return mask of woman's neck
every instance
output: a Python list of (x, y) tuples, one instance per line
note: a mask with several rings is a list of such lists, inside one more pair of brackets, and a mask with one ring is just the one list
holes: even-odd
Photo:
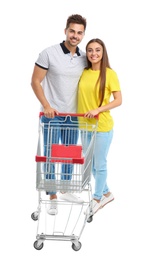
[(100, 70), (100, 65), (98, 64), (92, 64), (91, 69), (97, 71), (95, 70)]

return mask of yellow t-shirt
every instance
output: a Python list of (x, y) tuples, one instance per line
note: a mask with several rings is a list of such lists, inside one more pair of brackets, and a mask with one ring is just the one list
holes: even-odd
[[(95, 109), (99, 107), (99, 87), (96, 87), (96, 83), (99, 76), (99, 70), (95, 71), (91, 69), (84, 69), (84, 70), (80, 78), (78, 88), (78, 113), (84, 114), (85, 113), (91, 110)], [(120, 86), (118, 78), (116, 73), (114, 70), (107, 68), (106, 73), (106, 83), (105, 94), (104, 99), (102, 105), (103, 106), (109, 103), (110, 101), (111, 93), (115, 91), (120, 91)], [(98, 124), (97, 131), (102, 132), (106, 132), (112, 130), (114, 123), (113, 119), (110, 113), (110, 111), (106, 111), (99, 114)], [(82, 118), (79, 120), (86, 122), (88, 122), (88, 124), (96, 124), (96, 119), (90, 119)]]

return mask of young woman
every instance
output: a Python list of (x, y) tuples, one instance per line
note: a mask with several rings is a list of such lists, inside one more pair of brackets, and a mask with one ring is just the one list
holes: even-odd
[[(93, 174), (95, 181), (95, 190), (93, 196), (93, 214), (95, 214), (98, 210), (111, 201), (114, 200), (113, 194), (111, 193), (107, 184), (107, 157), (109, 149), (113, 136), (113, 128), (114, 124), (113, 119), (110, 113), (110, 110), (121, 105), (122, 101), (122, 98), (119, 81), (116, 73), (110, 66), (107, 51), (105, 45), (103, 41), (99, 39), (92, 39), (87, 43), (86, 48), (86, 53), (88, 65), (84, 70), (81, 76), (78, 87), (78, 113), (86, 114), (84, 120), (89, 120), (88, 123), (95, 123), (95, 118), (92, 118), (99, 114), (97, 131), (93, 157)], [(92, 134), (88, 131), (88, 141), (89, 143)]]

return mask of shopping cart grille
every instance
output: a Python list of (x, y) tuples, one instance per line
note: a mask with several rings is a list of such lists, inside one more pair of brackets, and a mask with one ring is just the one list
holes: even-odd
[[(39, 135), (39, 140), (36, 158), (35, 159), (37, 163), (36, 185), (36, 189), (40, 191), (43, 190), (47, 192), (55, 192), (59, 191), (64, 192), (81, 192), (85, 188), (86, 184), (90, 181), (91, 175), (91, 168), (93, 153), (95, 138), (96, 131), (96, 127), (93, 127), (91, 133), (92, 133), (92, 137), (89, 143), (87, 143), (88, 126), (83, 124), (81, 128), (80, 122), (73, 125), (64, 125), (60, 127), (56, 124), (50, 124), (46, 125), (44, 124), (40, 124)], [(46, 130), (46, 143), (44, 138), (45, 132)], [(59, 141), (59, 137), (60, 133), (62, 142)]]

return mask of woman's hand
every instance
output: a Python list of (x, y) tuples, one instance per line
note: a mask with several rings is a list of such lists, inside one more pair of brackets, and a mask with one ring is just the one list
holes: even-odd
[(91, 110), (86, 113), (85, 113), (84, 117), (93, 118), (99, 114), (99, 112), (98, 107), (97, 109)]

